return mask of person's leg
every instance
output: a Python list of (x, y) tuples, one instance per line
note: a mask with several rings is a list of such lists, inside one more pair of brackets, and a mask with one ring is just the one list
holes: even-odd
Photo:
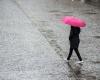
[(73, 48), (70, 48), (69, 54), (67, 60), (70, 60), (71, 54), (72, 56)]
[(80, 61), (82, 61), (82, 59), (78, 50), (78, 48), (76, 48), (74, 49)]

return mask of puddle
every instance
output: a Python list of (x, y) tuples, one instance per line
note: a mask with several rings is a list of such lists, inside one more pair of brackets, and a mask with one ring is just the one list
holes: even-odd
[(61, 12), (58, 10), (50, 10), (52, 11), (48, 11), (51, 13)]
[(65, 16), (73, 16), (73, 12), (62, 12), (61, 14)]
[(83, 10), (84, 14), (86, 14), (93, 15), (91, 14), (95, 15), (93, 14), (99, 14), (93, 9), (91, 10)]
[(89, 80), (96, 80), (96, 76), (91, 76), (93, 75), (89, 76), (86, 76), (86, 79)]
[(72, 12), (61, 12), (65, 14), (70, 13), (74, 13)]
[(90, 0), (70, 0), (73, 1), (71, 2), (76, 1), (84, 3), (90, 2)]
[(89, 15), (94, 14), (98, 14), (95, 12), (87, 12), (84, 14), (91, 14)]
[(72, 16), (72, 13), (74, 12), (70, 11), (63, 11), (55, 10), (51, 10), (53, 11), (48, 11), (51, 13), (56, 16), (56, 18), (64, 16)]
[(99, 39), (100, 39), (100, 36), (93, 36), (94, 38)]
[(91, 61), (96, 64), (100, 64), (100, 61)]

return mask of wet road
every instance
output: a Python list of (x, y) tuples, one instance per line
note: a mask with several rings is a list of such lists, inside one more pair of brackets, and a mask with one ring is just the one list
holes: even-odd
[[(1, 31), (1, 35), (8, 37), (8, 38), (4, 40), (8, 40), (7, 39), (12, 42), (10, 43), (13, 44), (9, 46), (5, 49), (12, 50), (11, 46), (14, 44), (13, 39), (17, 39), (16, 36), (18, 39), (15, 43), (18, 43), (18, 40), (24, 36), (27, 42), (27, 39), (26, 39), (29, 35), (32, 35), (33, 30), (35, 33), (35, 28), (39, 30), (49, 43), (52, 48), (53, 49), (54, 49), (60, 58), (64, 60), (67, 56), (69, 51), (69, 43), (68, 39), (70, 27), (66, 26), (68, 25), (63, 25), (60, 21), (60, 20), (63, 16), (67, 16), (71, 15), (79, 17), (87, 21), (87, 27), (82, 30), (80, 37), (81, 37), (80, 52), (82, 56), (84, 61), (83, 65), (78, 65), (73, 64), (78, 60), (75, 54), (74, 53), (70, 64), (65, 63), (61, 64), (63, 62), (60, 60), (62, 62), (48, 63), (49, 64), (48, 65), (52, 67), (52, 68), (58, 66), (55, 64), (59, 64), (60, 70), (62, 70), (62, 72), (59, 71), (59, 68), (57, 69), (59, 73), (58, 75), (56, 70), (54, 72), (50, 69), (48, 68), (45, 69), (51, 71), (51, 74), (47, 76), (50, 78), (43, 76), (42, 79), (46, 79), (47, 80), (49, 79), (56, 80), (56, 79), (61, 80), (67, 80), (68, 78), (72, 80), (99, 80), (100, 78), (100, 57), (100, 49), (99, 51), (100, 45), (100, 16), (100, 11), (97, 7), (87, 4), (84, 3), (84, 1), (74, 0), (73, 2), (70, 0), (25, 0), (10, 0), (6, 1), (6, 0), (0, 2), (0, 11), (2, 12), (0, 15), (0, 20), (1, 26), (6, 26), (4, 29), (1, 27), (0, 26), (1, 30), (7, 31), (11, 31), (15, 34), (10, 34), (12, 35), (10, 39), (9, 37), (10, 33), (5, 33)], [(22, 62), (20, 62), (20, 66), (26, 66), (25, 68), (25, 69), (21, 67), (23, 70), (27, 69), (26, 67), (33, 69), (31, 62), (29, 66), (27, 61), (27, 65), (23, 65), (25, 64)], [(20, 53), (20, 50), (24, 45), (23, 43), (22, 46), (22, 47), (20, 46), (14, 48), (19, 49), (14, 52), (19, 51)], [(13, 68), (11, 69), (17, 70), (11, 64), (9, 68), (9, 69)], [(35, 74), (36, 76), (35, 77), (42, 75), (40, 73), (37, 76), (34, 71), (31, 75), (30, 73), (32, 79), (32, 74)], [(40, 60), (37, 64), (41, 64), (43, 68), (44, 67)], [(33, 24), (34, 26), (31, 25), (31, 28), (28, 28), (29, 24)], [(28, 59), (28, 57), (25, 57), (26, 53), (24, 56), (26, 59), (24, 61)], [(37, 78), (34, 80), (40, 80), (41, 78)], [(21, 78), (25, 79), (25, 77), (23, 78), (23, 74), (20, 79), (23, 79)], [(9, 55), (13, 57), (11, 53), (10, 54), (9, 52), (8, 57)], [(31, 36), (28, 38), (31, 40), (32, 40)], [(65, 66), (63, 67), (61, 66), (66, 64), (66, 68)], [(20, 44), (24, 42), (22, 41), (18, 44)], [(17, 74), (16, 71), (13, 76)], [(17, 36), (18, 34), (23, 36), (18, 36)], [(30, 41), (30, 47), (32, 46)], [(26, 50), (26, 49), (28, 46), (23, 49)], [(8, 74), (4, 72), (3, 72), (3, 74)], [(55, 78), (51, 78), (53, 75), (54, 77)], [(24, 34), (26, 33), (24, 32), (30, 32), (28, 33)], [(41, 47), (46, 47), (45, 45)], [(44, 74), (46, 74), (47, 75), (48, 74), (44, 72)], [(27, 78), (26, 80), (31, 80)], [(33, 49), (30, 51), (34, 51)], [(57, 61), (59, 61), (58, 59), (57, 57)], [(42, 69), (39, 71), (42, 71), (43, 73)], [(31, 59), (29, 62), (32, 61)], [(46, 62), (44, 65), (47, 64)], [(52, 66), (50, 65), (54, 65), (53, 67)], [(3, 65), (2, 68), (0, 69), (3, 69)], [(44, 44), (43, 42), (42, 46)], [(29, 55), (32, 56), (32, 54)], [(38, 67), (38, 65), (35, 66)], [(21, 74), (20, 72), (19, 76)], [(13, 78), (12, 78), (13, 80), (15, 79)], [(15, 26), (14, 28), (12, 27)], [(0, 42), (3, 43), (5, 42)], [(55, 55), (54, 56), (56, 59)], [(4, 11), (3, 9), (4, 7)], [(8, 15), (7, 13), (8, 11)]]

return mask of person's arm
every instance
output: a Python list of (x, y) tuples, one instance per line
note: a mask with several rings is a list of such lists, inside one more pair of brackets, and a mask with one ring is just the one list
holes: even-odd
[(70, 41), (73, 37), (73, 31), (72, 30), (70, 32), (69, 39)]

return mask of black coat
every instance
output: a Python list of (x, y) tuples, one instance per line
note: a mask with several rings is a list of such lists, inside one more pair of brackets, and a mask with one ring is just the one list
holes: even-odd
[(69, 34), (70, 47), (73, 48), (78, 48), (80, 41), (79, 36), (80, 32), (80, 28), (74, 27), (71, 26), (70, 35)]

